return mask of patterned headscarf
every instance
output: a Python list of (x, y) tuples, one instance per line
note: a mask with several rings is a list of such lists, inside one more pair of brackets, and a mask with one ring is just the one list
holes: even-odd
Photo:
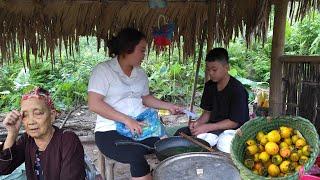
[(27, 93), (23, 95), (22, 96), (21, 101), (26, 100), (32, 98), (36, 98), (44, 100), (46, 104), (47, 104), (50, 109), (55, 110), (54, 104), (51, 97), (49, 92), (46, 90), (40, 87), (36, 87), (36, 88), (28, 93)]

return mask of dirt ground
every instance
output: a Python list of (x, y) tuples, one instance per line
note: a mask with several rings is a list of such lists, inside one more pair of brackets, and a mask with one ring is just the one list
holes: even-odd
[[(98, 157), (99, 151), (95, 144), (92, 140), (94, 140), (94, 131), (96, 115), (88, 110), (88, 106), (82, 106), (71, 112), (63, 112), (59, 115), (54, 124), (59, 127), (66, 118), (67, 116), (67, 120), (63, 127), (64, 128), (72, 131), (76, 133), (83, 142), (84, 149), (85, 153), (94, 164), (98, 171), (100, 171), (98, 164)], [(114, 175), (116, 180), (125, 180), (130, 179), (130, 172), (128, 164), (116, 163), (115, 168)], [(175, 116), (171, 115), (166, 116), (162, 116), (163, 123), (167, 126), (172, 126), (179, 125), (187, 123), (188, 119), (185, 115), (177, 115)], [(4, 141), (5, 136), (6, 132), (5, 128), (3, 126), (2, 122), (6, 114), (0, 114), (0, 141)], [(148, 158), (151, 168), (155, 168), (158, 162), (155, 156)]]

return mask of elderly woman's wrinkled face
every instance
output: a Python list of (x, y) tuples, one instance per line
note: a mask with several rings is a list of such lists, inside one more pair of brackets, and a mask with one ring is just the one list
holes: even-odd
[(40, 139), (49, 133), (50, 128), (52, 128), (52, 124), (55, 118), (55, 110), (51, 110), (43, 99), (39, 98), (31, 98), (24, 100), (21, 102), (21, 106), (22, 120), (24, 126), (27, 134), (32, 137), (38, 139)]

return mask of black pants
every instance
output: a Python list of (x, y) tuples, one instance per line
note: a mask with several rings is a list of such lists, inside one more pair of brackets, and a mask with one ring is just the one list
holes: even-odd
[[(140, 146), (134, 145), (127, 145), (115, 146), (115, 142), (124, 140), (129, 141), (135, 141), (130, 138), (121, 135), (115, 131), (107, 131), (105, 132), (95, 132), (95, 138), (96, 144), (100, 151), (106, 156), (119, 162), (124, 163), (130, 164), (131, 177), (141, 177), (147, 175), (150, 171), (150, 167), (146, 160), (143, 156), (150, 153), (147, 149)], [(152, 137), (138, 142), (147, 145), (154, 148), (154, 143), (161, 139), (157, 137)]]
[[(190, 136), (192, 136), (192, 134), (189, 128), (190, 127), (183, 127), (179, 129), (175, 132), (174, 136), (179, 136), (179, 133), (182, 132)], [(215, 134), (219, 136), (224, 130), (219, 130), (215, 131), (210, 131), (209, 133)]]

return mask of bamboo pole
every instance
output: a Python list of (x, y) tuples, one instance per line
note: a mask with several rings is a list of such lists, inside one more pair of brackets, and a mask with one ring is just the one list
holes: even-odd
[[(207, 36), (208, 34), (207, 41), (207, 54), (211, 49), (213, 45), (214, 33), (215, 32), (213, 32), (215, 28), (213, 28), (214, 25), (216, 21), (216, 5), (216, 0), (212, 0), (209, 2), (208, 11), (208, 26), (207, 30), (208, 28)], [(206, 70), (205, 71), (205, 82), (207, 82), (210, 78)], [(205, 68), (207, 68), (206, 66)]]
[(273, 37), (272, 41), (271, 62), (271, 73), (270, 77), (271, 81), (270, 88), (270, 115), (273, 116), (277, 116), (282, 114), (283, 112), (283, 100), (282, 95), (283, 97), (282, 78), (282, 64), (279, 58), (283, 55), (284, 51), (285, 35), (286, 17), (287, 13), (288, 0), (280, 0), (275, 3), (275, 13), (274, 20)]
[(288, 55), (284, 55), (279, 58), (281, 62), (294, 63), (320, 63), (320, 56), (300, 56)]
[[(202, 57), (203, 51), (203, 43), (200, 43), (199, 52), (196, 68), (195, 76), (194, 79), (192, 95), (191, 99), (190, 108), (189, 108), (192, 113), (193, 110), (193, 105), (195, 100), (195, 96), (196, 92), (198, 79), (199, 71), (201, 64)], [(203, 29), (201, 37), (202, 42), (203, 41), (205, 36), (206, 31), (207, 30)], [(191, 120), (190, 116), (189, 118), (188, 125), (190, 124)]]

